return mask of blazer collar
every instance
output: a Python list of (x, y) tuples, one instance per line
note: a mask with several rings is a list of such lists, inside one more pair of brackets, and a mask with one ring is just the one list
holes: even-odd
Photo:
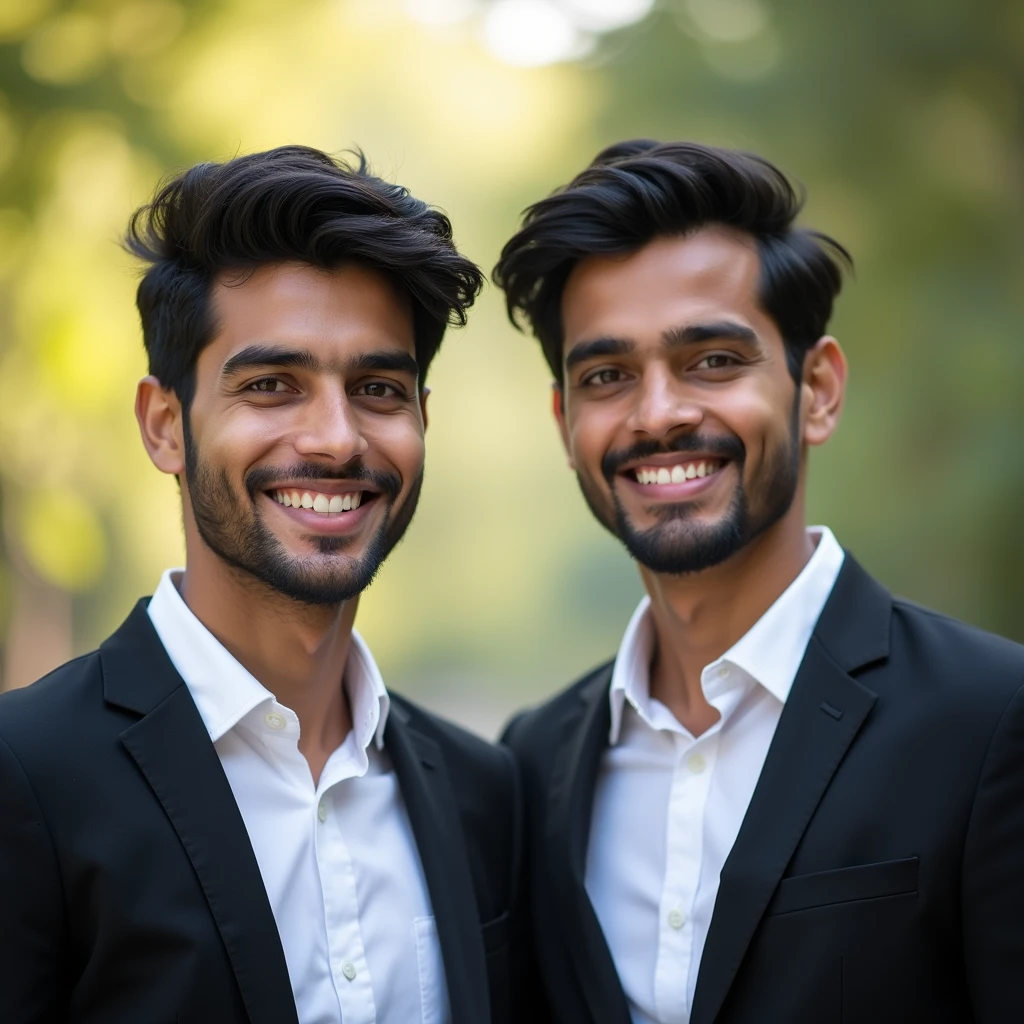
[(99, 649), (105, 700), (142, 717), (121, 732), (121, 741), (142, 772), (175, 829), (197, 875), (228, 954), (250, 1020), (255, 1024), (297, 1024), (297, 1015), (281, 941), (248, 834), (215, 749), (189, 691), (171, 663), (152, 626), (143, 600), (138, 603), (124, 624)]
[(595, 788), (601, 757), (608, 743), (610, 723), (609, 687), (614, 665), (609, 664), (597, 670), (579, 691), (580, 701), (574, 713), (567, 718), (550, 784), (546, 839), (550, 885), (548, 889), (557, 903), (579, 987), (595, 1024), (629, 1024), (631, 1014), (607, 943), (585, 888), (585, 866)]
[(786, 704), (741, 828), (722, 872), (717, 900), (702, 958), (691, 1016), (691, 1024), (712, 1024), (721, 1009), (761, 918), (834, 774), (874, 706), (877, 695), (855, 678), (855, 674), (888, 655), (892, 599), (847, 553), (843, 568), (815, 629)]
[(435, 918), (447, 984), (452, 1024), (477, 1024), (491, 1019), (486, 964), (478, 910), (460, 817), (442, 753), (437, 742), (414, 727), (410, 714), (397, 702), (393, 702), (385, 733), (385, 747), (391, 758), (415, 838)]

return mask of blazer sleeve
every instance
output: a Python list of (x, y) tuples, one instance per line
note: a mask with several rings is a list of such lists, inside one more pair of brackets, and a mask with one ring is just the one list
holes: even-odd
[(65, 930), (61, 882), (53, 844), (29, 778), (11, 748), (0, 737), (0, 1020), (7, 1024), (46, 1024), (58, 1021), (63, 1015), (61, 964)]
[(1008, 1021), (1024, 1021), (1024, 986), (1021, 982), (1021, 971), (1024, 964), (1024, 686), (1020, 687), (1007, 707), (992, 738), (978, 784), (967, 835), (963, 868), (962, 905), (965, 965), (976, 1024), (1004, 1024)]

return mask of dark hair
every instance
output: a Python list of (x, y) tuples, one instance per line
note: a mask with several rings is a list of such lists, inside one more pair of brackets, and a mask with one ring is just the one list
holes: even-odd
[(200, 163), (164, 184), (151, 202), (133, 213), (125, 240), (126, 249), (150, 264), (136, 292), (150, 372), (166, 387), (173, 388), (187, 409), (194, 394), (196, 360), (216, 332), (209, 299), (216, 276), (223, 271), (250, 270), (269, 263), (295, 261), (330, 270), (350, 260), (383, 273), (411, 298), (417, 360), (423, 378), (450, 322), (461, 326), (484, 280), (478, 268), (455, 250), (450, 220), (400, 187), (372, 175), (361, 152), (355, 166), (308, 147), (287, 146), (218, 163)]
[(793, 226), (804, 199), (776, 167), (757, 155), (685, 142), (663, 143), (642, 139), (623, 142), (605, 149), (566, 186), (526, 209), (521, 229), (506, 243), (493, 274), (494, 282), (505, 291), (510, 319), (519, 328), (525, 320), (539, 340), (556, 381), (562, 381), (563, 334), (560, 308), (563, 289), (574, 266), (588, 255), (633, 252), (658, 237), (687, 234), (703, 226), (719, 224), (747, 233), (756, 240), (761, 262), (760, 303), (782, 332), (790, 372), (799, 381), (805, 352), (824, 334), (845, 268), (852, 269), (852, 258), (845, 248), (826, 235)]

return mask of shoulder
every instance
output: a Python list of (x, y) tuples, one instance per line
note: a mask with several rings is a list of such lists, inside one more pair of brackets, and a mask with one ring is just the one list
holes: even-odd
[(1006, 638), (988, 632), (903, 598), (894, 598), (891, 638), (891, 656), (913, 662), (932, 671), (936, 675), (964, 683), (970, 682), (974, 691), (992, 686), (1017, 688), (1024, 684), (1024, 646)]
[(866, 668), (858, 677), (879, 696), (879, 710), (894, 710), (919, 739), (931, 735), (940, 737), (942, 743), (956, 742), (961, 749), (986, 749), (1008, 712), (1012, 717), (1024, 688), (1024, 646), (907, 600), (893, 598), (888, 657), (880, 663)]
[(91, 716), (103, 709), (102, 680), (98, 652), (93, 651), (66, 663), (30, 685), (0, 694), (0, 737), (14, 753), (30, 757), (34, 753), (51, 756), (62, 735), (69, 732), (80, 732)]
[(550, 750), (558, 743), (566, 727), (576, 722), (590, 702), (596, 699), (607, 699), (607, 689), (614, 661), (608, 661), (593, 669), (543, 703), (520, 712), (512, 718), (503, 731), (502, 740), (521, 757), (538, 748)]

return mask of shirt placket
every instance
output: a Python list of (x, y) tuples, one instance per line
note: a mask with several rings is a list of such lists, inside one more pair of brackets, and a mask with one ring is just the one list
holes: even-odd
[(659, 912), (658, 945), (655, 972), (655, 1004), (661, 1024), (687, 1024), (689, 1017), (688, 980), (694, 943), (693, 910), (702, 866), (704, 839), (704, 815), (718, 743), (718, 734), (717, 730), (694, 741), (680, 734), (675, 735), (677, 755), (670, 792), (666, 834), (666, 871)]
[(344, 1024), (375, 1024), (376, 1016), (372, 985), (359, 925), (359, 909), (354, 866), (345, 840), (335, 798), (341, 782), (323, 791), (313, 809), (316, 819), (316, 858), (323, 896), (330, 969)]

